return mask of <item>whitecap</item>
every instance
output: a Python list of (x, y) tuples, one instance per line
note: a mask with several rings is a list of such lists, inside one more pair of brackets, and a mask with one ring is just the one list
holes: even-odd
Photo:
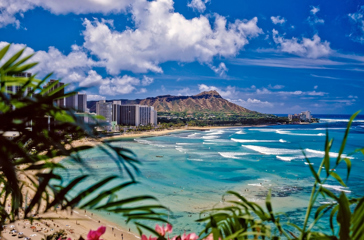
[(289, 135), (300, 136), (325, 136), (325, 134), (324, 133), (312, 134), (297, 133), (293, 133), (289, 131), (280, 130), (276, 130), (276, 133), (281, 134)]
[(275, 155), (296, 154), (300, 154), (301, 152), (301, 150), (290, 149), (278, 148), (271, 148), (259, 146), (249, 145), (243, 145), (241, 146), (255, 151), (264, 154), (271, 155)]
[[(349, 122), (349, 119), (333, 119), (321, 118), (320, 121), (320, 123), (325, 123), (340, 122)], [(353, 120), (353, 122), (364, 122), (364, 120)]]
[(281, 139), (278, 141), (282, 143), (287, 142), (286, 140), (282, 139)]
[(239, 139), (231, 138), (231, 140), (235, 142), (246, 143), (261, 142), (278, 142), (278, 140), (259, 140), (243, 139)]
[(212, 135), (210, 136), (204, 136), (201, 138), (206, 139), (216, 139), (220, 137)]
[(209, 131), (205, 131), (209, 134), (206, 135), (219, 135), (224, 133), (226, 131), (220, 130), (211, 130)]
[(338, 191), (344, 192), (351, 193), (351, 191), (346, 189), (349, 189), (347, 188), (346, 188), (340, 185), (336, 185), (322, 184), (321, 186), (326, 188), (330, 188), (335, 190)]
[(310, 165), (314, 165), (314, 163), (303, 162), (305, 163), (303, 164)]
[(280, 156), (276, 156), (276, 158), (284, 161), (290, 161), (296, 158), (297, 157), (292, 157)]
[(176, 145), (194, 145), (196, 143), (176, 143)]
[(180, 147), (176, 146), (175, 149), (180, 152), (185, 153), (186, 153), (187, 149), (186, 151), (183, 147)]
[(212, 142), (203, 142), (203, 144), (205, 144), (216, 145), (218, 143)]
[(218, 152), (222, 157), (234, 159), (240, 159), (240, 158), (236, 156), (242, 156), (247, 155), (250, 153), (246, 153), (232, 152)]
[[(316, 156), (310, 156), (313, 157), (321, 157), (325, 155), (325, 151), (322, 151), (310, 149), (308, 149), (308, 148), (304, 150), (307, 152), (312, 153)], [(330, 152), (329, 155), (330, 157), (334, 157), (332, 158), (338, 157), (338, 153), (334, 152)], [(343, 154), (341, 156), (342, 158), (346, 158), (353, 159), (353, 157), (348, 157), (347, 155)]]
[(247, 133), (241, 130), (235, 133), (236, 134), (245, 134)]

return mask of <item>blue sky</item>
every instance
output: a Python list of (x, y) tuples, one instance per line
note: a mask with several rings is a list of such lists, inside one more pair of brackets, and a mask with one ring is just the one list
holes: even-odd
[(26, 54), (35, 53), (34, 60), (41, 62), (34, 70), (41, 77), (50, 72), (54, 72), (54, 77), (70, 84), (69, 90), (86, 86), (89, 100), (105, 99), (135, 99), (169, 94), (174, 95), (193, 95), (206, 90), (217, 90), (224, 98), (249, 109), (267, 113), (295, 113), (306, 110), (316, 113), (333, 113), (351, 114), (364, 107), (363, 93), (364, 85), (364, 2), (355, 0), (307, 1), (282, 0), (278, 1), (204, 0), (109, 0), (105, 1), (85, 0), (72, 1), (24, 0), (1, 0), (0, 5), (0, 47), (13, 42), (12, 53), (26, 46)]

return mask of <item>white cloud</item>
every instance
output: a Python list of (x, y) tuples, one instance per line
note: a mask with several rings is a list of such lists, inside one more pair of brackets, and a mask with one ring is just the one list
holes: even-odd
[(270, 83), (268, 86), (268, 88), (273, 89), (280, 89), (284, 88), (284, 85), (276, 85), (272, 86)]
[[(81, 48), (76, 48), (67, 55), (63, 54), (57, 49), (53, 47), (49, 47), (48, 51), (39, 51), (35, 52), (32, 48), (27, 47), (23, 44), (12, 44), (8, 52), (5, 56), (0, 63), (4, 63), (7, 59), (15, 53), (24, 48), (25, 48), (22, 57), (35, 53), (35, 55), (27, 62), (38, 62), (40, 63), (29, 71), (33, 73), (38, 73), (43, 76), (51, 72), (55, 73), (54, 77), (58, 78), (62, 78), (65, 82), (69, 82), (80, 81), (84, 76), (84, 72), (94, 66), (97, 66), (97, 63), (90, 59), (85, 52), (83, 52)], [(9, 43), (6, 42), (0, 42), (0, 48), (4, 47)]]
[(141, 88), (137, 93), (137, 94), (146, 93), (147, 91), (147, 89), (145, 88)]
[(319, 87), (316, 85), (315, 84), (314, 89), (317, 89)]
[(107, 98), (104, 96), (91, 94), (87, 94), (87, 100), (89, 101), (93, 101), (104, 100)]
[(276, 16), (271, 16), (271, 19), (273, 23), (273, 24), (277, 25), (275, 24), (281, 24), (281, 25), (286, 22), (286, 19), (283, 17), (279, 16), (275, 17)]
[(227, 98), (235, 96), (239, 93), (238, 92), (235, 87), (229, 86), (226, 87), (224, 91), (223, 89), (213, 86), (208, 86), (204, 84), (199, 84), (198, 87), (201, 92), (204, 91), (210, 91), (214, 90), (218, 92), (222, 97)]
[(311, 14), (316, 15), (316, 13), (320, 11), (320, 9), (317, 5), (317, 7), (313, 6), (311, 6), (311, 11), (310, 9)]
[(143, 76), (142, 83), (143, 86), (147, 86), (151, 84), (152, 82), (153, 84), (154, 79), (146, 76)]
[(88, 73), (88, 76), (85, 78), (80, 80), (80, 82), (79, 86), (82, 87), (89, 87), (98, 86), (102, 84), (104, 80), (101, 75), (99, 75), (96, 71), (92, 70), (91, 69)]
[(258, 99), (247, 98), (249, 99), (245, 100), (240, 99), (236, 100), (232, 100), (232, 102), (236, 103), (244, 107), (249, 109), (260, 108), (270, 108), (274, 106), (273, 104), (267, 101), (262, 101)]
[(357, 41), (361, 43), (364, 43), (364, 4), (357, 12), (348, 14), (348, 15), (353, 23), (354, 24), (356, 25), (355, 32), (354, 32), (350, 35), (354, 41)]
[(210, 1), (211, 0), (192, 0), (187, 6), (194, 9), (195, 10), (196, 10), (201, 13), (205, 11), (206, 9), (206, 5), (204, 5)]
[(140, 80), (136, 78), (125, 75), (123, 77), (107, 78), (103, 81), (102, 85), (99, 88), (99, 92), (100, 94), (114, 96), (118, 94), (127, 94), (132, 92), (137, 88), (134, 86), (140, 85)]
[(129, 5), (135, 1), (131, 0), (66, 0), (0, 0), (0, 27), (3, 27), (9, 24), (13, 24), (18, 28), (20, 24), (19, 17), (23, 17), (24, 13), (36, 7), (40, 7), (49, 11), (55, 14), (62, 14), (73, 13), (77, 14), (94, 13), (101, 13), (105, 14), (110, 13), (118, 13), (124, 11)]
[(310, 25), (319, 24), (324, 24), (324, 20), (319, 18), (318, 18), (316, 14), (320, 11), (320, 9), (317, 5), (317, 7), (313, 6), (311, 6), (310, 15), (307, 19), (307, 21), (308, 21)]
[(308, 91), (303, 91), (299, 90), (295, 91), (271, 91), (266, 88), (261, 88), (263, 89), (257, 89), (256, 92), (257, 94), (262, 95), (267, 94), (276, 95), (287, 96), (292, 95), (301, 96), (305, 95), (314, 96), (323, 96), (327, 94), (326, 92)]
[(144, 1), (133, 5), (131, 12), (136, 25), (136, 29), (130, 29), (120, 32), (111, 29), (107, 24), (97, 20), (91, 21), (87, 19), (84, 20), (85, 31), (83, 33), (85, 40), (84, 47), (101, 60), (110, 74), (117, 74), (122, 70), (129, 70), (135, 72), (144, 72), (151, 71), (160, 73), (163, 71), (158, 64), (169, 61), (188, 62), (198, 61), (202, 63), (211, 63), (214, 56), (234, 56), (248, 43), (250, 38), (258, 36), (262, 31), (257, 25), (258, 20), (256, 17), (250, 20), (236, 20), (232, 23), (228, 23), (224, 17), (215, 14), (214, 26), (211, 26), (209, 19), (205, 16), (201, 16), (191, 19), (187, 19), (182, 15), (174, 11), (172, 0), (157, 0), (152, 2)]
[(222, 77), (222, 76), (226, 76), (225, 75), (228, 70), (228, 69), (224, 63), (222, 62), (221, 62), (218, 67), (216, 67), (212, 65), (210, 65), (211, 69), (217, 74)]
[(348, 98), (355, 99), (359, 98), (357, 96), (349, 95)]
[(328, 56), (332, 51), (330, 47), (330, 43), (326, 41), (322, 42), (320, 38), (316, 33), (313, 37), (312, 40), (308, 38), (304, 38), (300, 41), (296, 38), (286, 39), (279, 35), (277, 30), (273, 29), (273, 39), (275, 43), (279, 45), (281, 51), (297, 55), (302, 57), (313, 58), (313, 59)]

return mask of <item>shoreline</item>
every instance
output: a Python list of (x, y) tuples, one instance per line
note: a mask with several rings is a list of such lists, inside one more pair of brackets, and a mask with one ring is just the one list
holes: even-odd
[[(104, 239), (114, 240), (118, 239), (133, 240), (140, 240), (139, 233), (133, 232), (132, 226), (128, 232), (128, 227), (116, 223), (99, 213), (94, 211), (82, 210), (75, 208), (72, 212), (68, 211), (53, 211), (42, 214), (39, 215), (44, 218), (40, 221), (37, 221), (42, 230), (39, 232), (34, 232), (30, 229), (30, 225), (29, 221), (25, 220), (18, 221), (8, 225), (14, 225), (17, 230), (24, 233), (24, 235), (30, 237), (34, 240), (41, 240), (46, 235), (62, 229), (66, 230), (68, 236), (73, 239), (77, 239), (81, 236), (86, 237), (89, 230), (95, 230), (102, 225), (107, 227), (106, 233), (103, 236)], [(207, 131), (213, 129), (235, 128), (258, 127), (264, 127), (269, 125), (247, 125), (243, 126), (215, 126), (193, 127), (185, 127), (174, 129), (167, 129), (160, 131), (152, 131), (127, 134), (122, 134), (114, 136), (103, 137), (98, 139), (85, 138), (77, 140), (72, 143), (72, 147), (87, 146), (96, 146), (100, 144), (104, 141), (120, 139), (154, 137), (187, 131)], [(12, 239), (8, 229), (3, 232), (3, 239)], [(52, 159), (52, 162), (57, 163), (66, 158), (62, 156)]]

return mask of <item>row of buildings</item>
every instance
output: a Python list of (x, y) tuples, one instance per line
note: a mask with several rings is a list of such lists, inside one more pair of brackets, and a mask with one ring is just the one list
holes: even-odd
[(152, 107), (144, 105), (134, 104), (121, 104), (121, 101), (117, 101), (107, 102), (104, 99), (96, 103), (96, 114), (105, 117), (105, 121), (109, 123), (113, 123), (119, 125), (138, 126), (157, 125), (157, 111)]
[[(122, 105), (121, 101), (117, 101), (107, 102), (104, 99), (96, 103), (96, 114), (104, 117), (106, 119), (104, 121), (112, 125), (142, 126), (153, 125), (153, 126), (157, 125), (157, 111), (155, 111), (153, 107), (151, 107), (144, 105), (132, 104), (126, 105)], [(63, 107), (71, 108), (75, 110), (80, 113), (89, 113), (89, 109), (87, 107), (87, 95), (78, 93), (76, 95), (70, 96), (64, 99), (60, 99), (56, 100), (56, 105)], [(49, 90), (60, 87), (64, 85), (65, 84), (60, 81)], [(88, 117), (84, 115), (84, 121), (88, 122)], [(53, 83), (57, 80), (50, 80), (49, 84)], [(62, 93), (64, 93), (64, 89), (62, 89)]]
[(304, 111), (298, 114), (289, 114), (288, 117), (289, 121), (292, 122), (312, 122), (312, 116), (310, 111)]

